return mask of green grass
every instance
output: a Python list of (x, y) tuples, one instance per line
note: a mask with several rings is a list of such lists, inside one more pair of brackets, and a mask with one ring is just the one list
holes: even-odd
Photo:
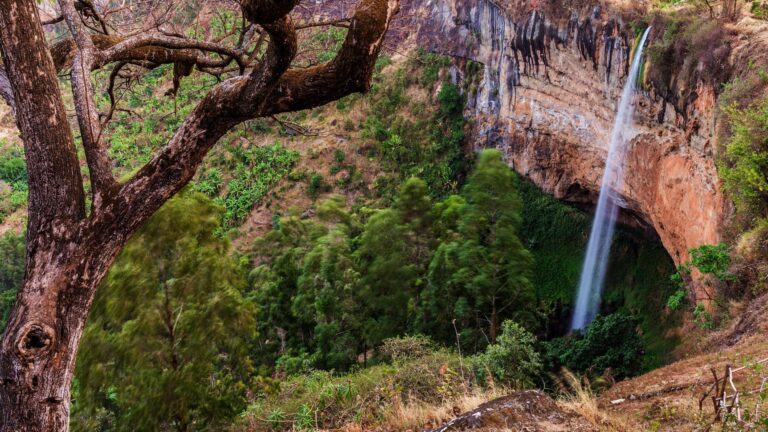
[(340, 427), (351, 422), (364, 425), (374, 424), (380, 421), (396, 401), (437, 403), (463, 389), (461, 382), (461, 361), (458, 355), (445, 350), (441, 350), (418, 357), (370, 367), (344, 375), (326, 371), (316, 371), (278, 381), (264, 380), (263, 390), (266, 395), (252, 403), (243, 415), (243, 420), (236, 430), (260, 431), (265, 430), (298, 430)]

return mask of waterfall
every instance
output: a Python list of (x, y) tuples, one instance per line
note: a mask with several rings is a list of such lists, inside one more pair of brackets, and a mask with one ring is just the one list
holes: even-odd
[(595, 318), (599, 309), (615, 225), (619, 207), (617, 191), (623, 180), (623, 168), (627, 145), (631, 138), (633, 116), (635, 109), (632, 101), (637, 79), (639, 74), (644, 46), (651, 28), (649, 27), (643, 35), (637, 48), (625, 86), (623, 90), (612, 132), (595, 215), (589, 238), (586, 256), (582, 269), (571, 329), (583, 329)]

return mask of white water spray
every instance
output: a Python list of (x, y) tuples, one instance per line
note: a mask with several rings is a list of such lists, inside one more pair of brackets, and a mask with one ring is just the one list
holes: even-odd
[(622, 94), (611, 137), (595, 215), (588, 243), (587, 251), (580, 279), (574, 314), (571, 329), (583, 329), (595, 318), (599, 310), (602, 292), (619, 205), (616, 190), (620, 187), (623, 180), (623, 168), (627, 145), (631, 138), (633, 117), (635, 109), (632, 99), (640, 69), (644, 46), (651, 28), (649, 27), (642, 36), (634, 57), (628, 78)]

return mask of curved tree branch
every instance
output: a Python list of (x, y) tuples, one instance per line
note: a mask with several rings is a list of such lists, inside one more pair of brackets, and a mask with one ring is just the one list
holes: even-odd
[(350, 22), (350, 28), (343, 46), (335, 59), (326, 64), (307, 69), (286, 70), (295, 52), (295, 41), (291, 42), (293, 29), (288, 20), (281, 17), (273, 26), (264, 25), (270, 35), (270, 48), (261, 65), (270, 65), (275, 68), (272, 73), (258, 67), (248, 76), (233, 77), (216, 86), (195, 108), (165, 147), (129, 181), (120, 190), (111, 214), (118, 225), (129, 232), (174, 194), (190, 181), (209, 150), (224, 134), (237, 124), (250, 119), (317, 106), (354, 92), (363, 92), (369, 89), (374, 66), (389, 24), (399, 9), (399, 0), (362, 0)]

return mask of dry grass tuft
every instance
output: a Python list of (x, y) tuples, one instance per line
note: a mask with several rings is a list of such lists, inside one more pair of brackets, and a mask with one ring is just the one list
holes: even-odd
[(431, 404), (420, 402), (405, 404), (398, 401), (385, 411), (383, 424), (393, 430), (419, 430), (437, 427), (441, 424), (454, 418), (457, 414), (472, 410), (484, 403), (509, 394), (509, 390), (496, 388), (484, 390), (476, 389), (447, 399), (439, 404)]
[(558, 405), (565, 410), (581, 416), (596, 428), (601, 431), (612, 432), (621, 432), (634, 430), (638, 430), (635, 425), (629, 424), (625, 419), (614, 416), (610, 416), (604, 411), (600, 409), (595, 395), (591, 389), (588, 381), (584, 378), (579, 378), (572, 372), (564, 368), (562, 372), (563, 383), (567, 388), (563, 397), (558, 401)]

